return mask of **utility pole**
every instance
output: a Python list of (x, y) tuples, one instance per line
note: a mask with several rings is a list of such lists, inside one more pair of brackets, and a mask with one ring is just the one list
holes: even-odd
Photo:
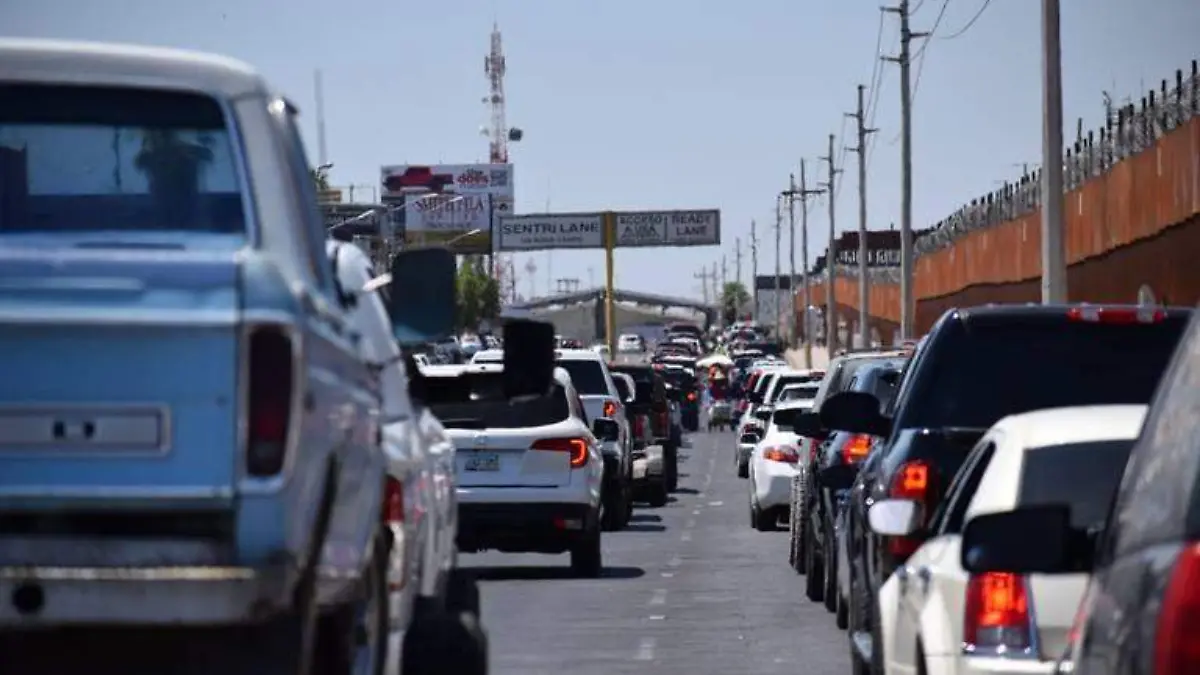
[(775, 252), (774, 289), (775, 294), (774, 303), (774, 324), (773, 331), (774, 339), (778, 340), (782, 316), (781, 269), (781, 240), (782, 218), (782, 199), (777, 196), (776, 201), (774, 235), (775, 233)]
[(709, 289), (708, 278), (709, 274), (706, 267), (702, 267), (699, 272), (694, 274), (693, 278), (700, 280), (703, 297), (703, 303), (708, 306), (709, 302)]
[(1043, 304), (1062, 303), (1067, 302), (1067, 279), (1064, 240), (1063, 160), (1062, 156), (1063, 142), (1062, 126), (1063, 116), (1059, 0), (1042, 0), (1043, 66), (1043, 133), (1041, 235), (1042, 278), (1041, 287)]
[(835, 208), (836, 198), (836, 175), (843, 172), (835, 167), (836, 156), (834, 152), (835, 134), (830, 134), (828, 138), (829, 155), (821, 158), (828, 163), (828, 181), (822, 185), (827, 193), (829, 209), (829, 242), (826, 257), (826, 342), (827, 354), (831, 357), (835, 354), (839, 340), (836, 312), (835, 282), (837, 250)]
[(742, 259), (741, 238), (737, 237), (735, 240), (735, 251), (734, 255), (735, 263), (735, 281), (740, 284), (742, 281)]
[(812, 369), (812, 333), (809, 312), (811, 302), (808, 271), (808, 215), (807, 202), (808, 198), (822, 193), (820, 189), (807, 189), (806, 162), (802, 157), (800, 163), (800, 181), (799, 190), (793, 189), (788, 192), (789, 198), (793, 201), (798, 198), (801, 203), (801, 270), (802, 300), (803, 307), (802, 314), (802, 329), (806, 368)]
[(795, 203), (794, 194), (796, 190), (795, 174), (789, 174), (789, 189), (780, 196), (787, 198), (788, 208), (789, 236), (789, 273), (788, 296), (790, 306), (788, 328), (788, 345), (793, 348), (796, 346), (795, 313), (796, 284), (795, 245)]
[(867, 191), (866, 184), (867, 136), (877, 130), (866, 127), (864, 104), (864, 95), (865, 85), (860, 84), (857, 88), (857, 108), (855, 113), (847, 113), (857, 121), (857, 146), (849, 149), (858, 154), (859, 231), (858, 254), (859, 293), (859, 334), (860, 346), (865, 349), (870, 347), (869, 310), (869, 290), (867, 230)]
[(898, 7), (890, 7), (885, 10), (898, 13), (901, 21), (900, 37), (901, 51), (899, 57), (884, 57), (887, 61), (899, 63), (901, 73), (901, 115), (902, 119), (901, 140), (902, 182), (901, 231), (900, 329), (902, 339), (907, 340), (913, 337), (913, 316), (915, 309), (913, 281), (914, 258), (912, 224), (912, 165), (911, 90), (910, 74), (911, 68), (911, 53), (910, 44), (913, 38), (927, 37), (929, 33), (913, 33), (909, 26), (909, 0), (900, 0)]
[(714, 304), (719, 304), (721, 299), (722, 291), (718, 285), (720, 278), (718, 272), (718, 263), (714, 260), (710, 277), (713, 290), (713, 300)]
[(720, 285), (723, 294), (728, 281), (727, 255), (722, 254), (720, 266), (721, 275), (720, 278)]
[(758, 249), (756, 231), (756, 222), (752, 219), (750, 239), (752, 276), (751, 282), (752, 286), (752, 317), (757, 321), (759, 311), (757, 278), (758, 264)]

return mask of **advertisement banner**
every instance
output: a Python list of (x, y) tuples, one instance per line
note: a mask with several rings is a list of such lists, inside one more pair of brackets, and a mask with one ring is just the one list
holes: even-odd
[(404, 204), (405, 218), (405, 242), (409, 247), (443, 246), (458, 254), (486, 254), (492, 251), (492, 228), (493, 216), (511, 212), (511, 201), (506, 198), (493, 196), (485, 193), (408, 195)]
[(513, 166), (509, 164), (456, 164), (452, 165), (394, 165), (381, 167), (381, 196), (384, 201), (396, 201), (406, 195), (426, 193), (487, 194), (513, 200)]

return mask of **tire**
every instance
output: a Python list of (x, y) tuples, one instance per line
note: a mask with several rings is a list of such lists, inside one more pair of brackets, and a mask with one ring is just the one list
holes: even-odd
[(390, 621), (387, 584), (388, 547), (382, 544), (383, 538), (377, 534), (372, 557), (363, 580), (362, 597), (340, 606), (320, 619), (314, 661), (314, 672), (323, 675), (353, 675), (359, 658), (369, 652), (371, 667), (365, 672), (369, 675), (382, 675), (386, 667)]
[(674, 492), (678, 487), (678, 445), (672, 443), (663, 446), (664, 472), (664, 481), (668, 492)]
[(789, 505), (789, 564), (798, 574), (803, 571), (803, 564), (800, 524), (802, 520), (802, 513), (800, 495), (800, 476), (793, 477), (790, 488)]
[(846, 630), (848, 626), (848, 604), (847, 599), (841, 596), (838, 591), (835, 614), (835, 624), (838, 629)]
[(402, 648), (401, 675), (442, 675), (449, 672), (458, 675), (488, 675), (488, 650), (487, 637), (480, 625), (478, 618), (468, 614), (458, 614), (442, 611), (435, 611), (422, 616), (411, 624), (405, 632)]
[(749, 476), (748, 458), (744, 460), (739, 456), (737, 457), (736, 472), (738, 478), (747, 479)]
[(826, 521), (823, 549), (824, 557), (823, 566), (823, 599), (824, 605), (829, 612), (836, 613), (838, 604), (837, 583), (837, 568), (838, 562), (834, 539), (830, 525)]
[(478, 583), (473, 574), (465, 569), (457, 568), (450, 570), (447, 583), (446, 602), (446, 610), (453, 614), (466, 613), (478, 617), (481, 613), (481, 597)]
[(634, 505), (634, 492), (632, 474), (631, 469), (626, 478), (623, 487), (623, 505), (620, 526), (622, 528), (628, 527), (632, 520)]
[(602, 558), (601, 531), (599, 527), (593, 527), (582, 539), (573, 546), (570, 552), (570, 564), (571, 570), (575, 575), (587, 578), (597, 578), (601, 575), (603, 567)]
[(664, 507), (668, 502), (669, 495), (664, 481), (657, 481), (652, 483), (648, 489), (647, 496), (647, 500), (650, 506), (656, 508)]
[(751, 528), (758, 530), (759, 526), (759, 521), (762, 515), (756, 503), (752, 499), (749, 506), (749, 519)]
[(601, 529), (605, 531), (615, 531), (620, 529), (620, 520), (625, 508), (621, 502), (622, 490), (620, 482), (613, 480), (604, 486), (602, 500), (600, 524)]
[(759, 509), (759, 514), (756, 523), (756, 530), (760, 532), (772, 532), (777, 531), (777, 525), (778, 517), (777, 512), (773, 509), (766, 509), (768, 510)]
[(848, 638), (849, 642), (851, 673), (855, 675), (872, 675), (869, 664), (863, 661), (859, 656), (858, 652), (853, 643), (854, 634), (859, 631), (867, 629), (867, 619), (865, 615), (869, 610), (865, 603), (870, 600), (865, 597), (865, 593), (860, 587), (862, 583), (857, 580), (857, 576), (852, 574), (850, 588), (848, 624)]
[(811, 529), (806, 526), (805, 531), (805, 594), (808, 599), (815, 602), (823, 601), (824, 583), (823, 561), (817, 558), (815, 547), (813, 543)]

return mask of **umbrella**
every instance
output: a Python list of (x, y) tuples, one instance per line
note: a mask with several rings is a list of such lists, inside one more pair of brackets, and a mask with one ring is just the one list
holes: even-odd
[(713, 354), (698, 361), (696, 365), (699, 367), (707, 367), (713, 365), (729, 366), (733, 364), (733, 360), (723, 354)]

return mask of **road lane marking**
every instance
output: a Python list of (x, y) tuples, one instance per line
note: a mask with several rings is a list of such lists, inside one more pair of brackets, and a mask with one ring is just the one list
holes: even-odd
[(668, 566), (673, 567), (677, 567), (681, 564), (682, 560), (679, 556), (675, 556), (668, 561)]
[(674, 573), (672, 572), (662, 572), (661, 575), (664, 578), (670, 578), (674, 577)]
[(690, 541), (692, 537), (691, 532), (684, 532), (681, 536), (681, 541), (686, 542)]
[(708, 504), (710, 506), (716, 507), (723, 506), (723, 501), (713, 501)]
[(650, 661), (654, 659), (656, 646), (656, 639), (652, 637), (645, 637), (641, 639), (635, 658), (640, 661)]
[(666, 616), (664, 615), (651, 615), (647, 618), (652, 621), (660, 621), (665, 620)]
[(661, 605), (665, 604), (666, 597), (667, 593), (667, 589), (655, 589), (653, 592), (648, 604), (652, 606), (655, 605)]
[(692, 514), (693, 515), (699, 515), (700, 511), (700, 509), (696, 508), (698, 509), (693, 509)]

